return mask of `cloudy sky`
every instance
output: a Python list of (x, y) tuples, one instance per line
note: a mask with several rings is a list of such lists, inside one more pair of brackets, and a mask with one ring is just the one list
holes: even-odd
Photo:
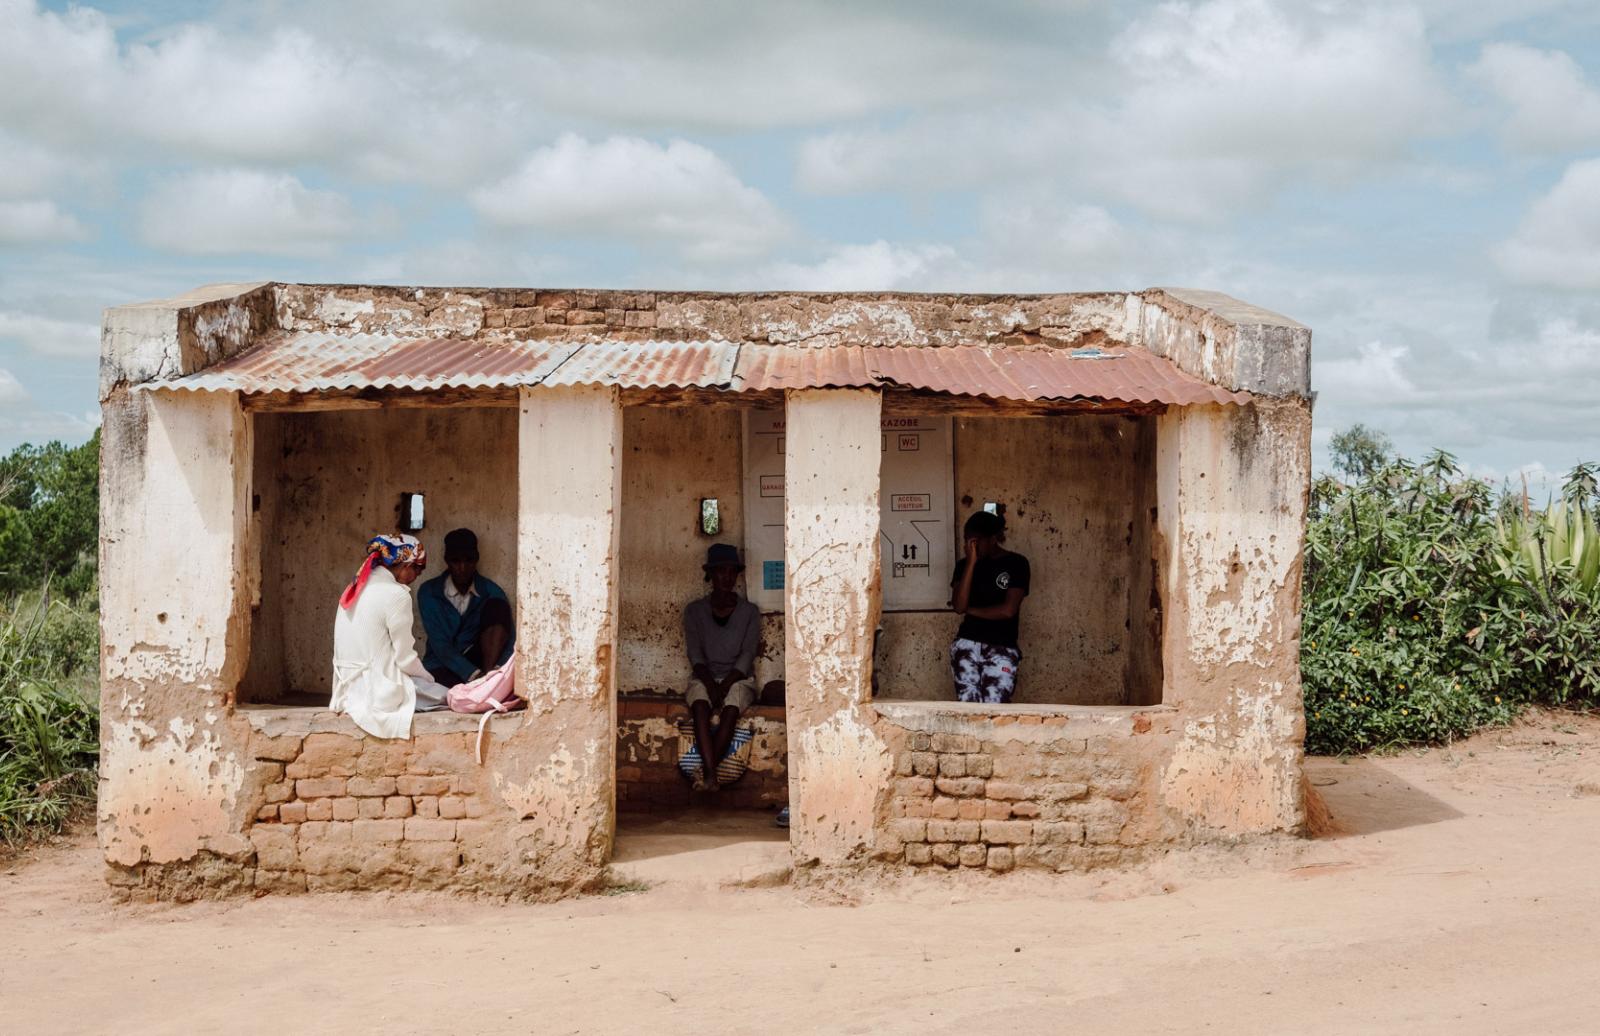
[(1218, 289), (1290, 315), (1314, 327), (1317, 443), (1356, 420), (1382, 428), (1407, 452), (1443, 446), (1486, 474), (1560, 469), (1600, 456), (1600, 5), (1591, 0), (1418, 0), (1414, 3), (1246, 0), (1146, 4), (1061, 0), (482, 2), (109, 2), (94, 6), (0, 0), (0, 444), (87, 437), (96, 419), (95, 370), (100, 309), (216, 281), (260, 279), (531, 286), (1058, 291), (1178, 285)]

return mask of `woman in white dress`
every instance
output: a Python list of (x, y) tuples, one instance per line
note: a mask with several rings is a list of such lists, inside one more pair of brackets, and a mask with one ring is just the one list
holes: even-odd
[(361, 570), (341, 596), (335, 620), (332, 710), (348, 714), (363, 731), (380, 738), (410, 738), (413, 712), (445, 708), (447, 690), (431, 678), (418, 657), (413, 636), (413, 614), (410, 587), (426, 567), (426, 551), (415, 537), (398, 533), (372, 537)]

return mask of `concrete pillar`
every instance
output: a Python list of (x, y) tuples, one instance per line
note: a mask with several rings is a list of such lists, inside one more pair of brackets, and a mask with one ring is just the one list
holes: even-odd
[(500, 794), (524, 821), (523, 858), (541, 881), (571, 885), (598, 878), (609, 860), (615, 821), (615, 690), (622, 409), (614, 386), (524, 390), (520, 396), (517, 680), (530, 712), (497, 761)]
[(865, 855), (873, 846), (877, 796), (892, 783), (892, 758), (872, 728), (870, 705), (871, 648), (880, 610), (879, 562), (880, 394), (870, 390), (795, 390), (787, 396), (785, 548), (786, 580), (786, 681), (792, 848), (797, 864), (837, 865)]
[(236, 753), (226, 724), (227, 709), (248, 657), (250, 584), (247, 551), (251, 458), (248, 425), (235, 394), (123, 390), (105, 400), (102, 446), (100, 579), (102, 739), (99, 836), (107, 861), (125, 866), (185, 861), (205, 849), (227, 855), (248, 849), (239, 795), (246, 760)]
[(1176, 407), (1160, 418), (1158, 428), (1157, 493), (1165, 609), (1163, 639), (1164, 702), (1180, 707), (1185, 732), (1162, 781), (1166, 803), (1198, 826), (1233, 834), (1295, 829), (1303, 823), (1301, 761), (1304, 726), (1299, 667), (1301, 553), (1309, 479), (1310, 415), (1303, 401), (1259, 399), (1249, 406)]

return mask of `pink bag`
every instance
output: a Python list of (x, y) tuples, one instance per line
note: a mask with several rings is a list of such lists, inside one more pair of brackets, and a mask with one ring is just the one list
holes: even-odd
[(471, 681), (449, 688), (447, 695), (448, 706), (451, 711), (470, 714), (483, 713), (475, 748), (477, 763), (482, 764), (483, 746), (489, 720), (493, 715), (523, 708), (527, 704), (517, 696), (515, 689), (515, 669), (516, 655), (514, 650), (511, 657), (502, 665)]

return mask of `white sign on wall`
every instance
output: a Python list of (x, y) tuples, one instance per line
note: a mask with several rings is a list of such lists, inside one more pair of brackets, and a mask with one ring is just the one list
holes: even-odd
[[(949, 417), (883, 417), (880, 444), (882, 455), (880, 494), (883, 606), (885, 610), (943, 609), (947, 604), (954, 561), (952, 437)], [(746, 523), (746, 581), (750, 599), (764, 611), (782, 611), (786, 570), (783, 553), (785, 422), (782, 410), (747, 411), (744, 448), (744, 496)]]

